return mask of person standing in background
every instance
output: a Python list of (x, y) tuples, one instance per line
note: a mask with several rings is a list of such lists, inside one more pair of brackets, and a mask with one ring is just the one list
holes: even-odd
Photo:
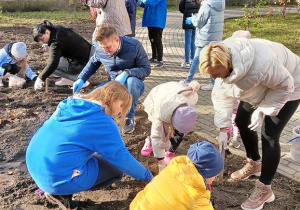
[(196, 31), (195, 27), (191, 24), (187, 24), (186, 22), (186, 18), (190, 17), (194, 14), (198, 12), (200, 5), (197, 0), (181, 0), (179, 6), (179, 10), (182, 14), (183, 12), (183, 17), (182, 28), (184, 29), (185, 37), (185, 60), (181, 65), (181, 67), (190, 69), (189, 68), (193, 58), (194, 58), (195, 50), (195, 31)]
[(150, 63), (154, 63), (153, 67), (155, 68), (159, 68), (163, 66), (163, 50), (162, 37), (163, 29), (165, 28), (167, 12), (167, 7), (166, 0), (138, 0), (138, 5), (140, 5), (144, 9), (142, 21), (142, 27), (147, 27), (149, 39), (151, 43), (152, 53), (152, 58), (148, 59)]
[(131, 28), (131, 32), (132, 31), (131, 35), (129, 35), (127, 36), (134, 37), (135, 37), (136, 18), (136, 13), (137, 1), (135, 0), (125, 0), (125, 5), (129, 16)]

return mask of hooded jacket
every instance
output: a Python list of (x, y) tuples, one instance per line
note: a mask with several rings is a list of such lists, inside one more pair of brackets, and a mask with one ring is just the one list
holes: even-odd
[(233, 67), (231, 74), (226, 79), (217, 78), (214, 87), (212, 94), (212, 99), (215, 111), (215, 123), (218, 128), (231, 126), (231, 118), (234, 100), (237, 99), (249, 103), (255, 107), (260, 107), (265, 115), (276, 116), (287, 101), (300, 99), (300, 58), (282, 44), (261, 39), (233, 38), (230, 37), (222, 42), (229, 48)]
[(141, 4), (140, 6), (145, 9), (144, 10), (142, 20), (142, 27), (157, 27), (163, 29), (165, 28), (167, 13), (167, 1), (165, 0), (141, 0)]
[[(3, 64), (17, 64), (18, 62), (12, 58), (11, 50), (12, 46), (15, 43), (8, 43), (10, 44), (6, 44), (0, 51), (0, 76), (4, 76), (4, 73), (5, 69), (3, 68), (2, 67)], [(26, 66), (26, 76), (32, 80), (37, 76), (35, 72), (30, 68), (28, 64)]]
[(61, 26), (57, 26), (51, 31), (50, 38), (48, 43), (49, 49), (49, 57), (47, 61), (47, 65), (39, 75), (39, 78), (44, 81), (57, 69), (61, 56), (67, 58), (69, 62), (79, 65), (85, 66), (88, 62), (91, 48), (91, 44), (85, 40), (85, 39), (70, 28), (65, 27)]
[(165, 156), (165, 149), (168, 149), (170, 147), (169, 134), (169, 126), (172, 122), (172, 117), (174, 112), (178, 107), (183, 106), (190, 106), (194, 107), (198, 100), (198, 92), (200, 85), (197, 81), (192, 81), (188, 86), (184, 86), (178, 82), (169, 82), (161, 84), (153, 88), (149, 93), (143, 103), (145, 112), (148, 114), (148, 119), (152, 122), (151, 131), (151, 137), (153, 149), (154, 156), (160, 158)]
[[(125, 173), (137, 179), (144, 181), (151, 181), (152, 174), (131, 155), (123, 143), (119, 130), (112, 117), (105, 114), (103, 106), (81, 99), (68, 98), (60, 103), (53, 114), (41, 127), (32, 138), (27, 149), (26, 156), (26, 161), (29, 172), (39, 188), (48, 193), (58, 195), (62, 195), (71, 194), (90, 189), (94, 184), (98, 176), (99, 169), (97, 159), (92, 155), (96, 152), (109, 162)], [(100, 169), (100, 171), (106, 168)]]
[(195, 27), (191, 24), (186, 24), (186, 18), (193, 16), (191, 15), (197, 13), (200, 7), (200, 4), (197, 3), (197, 0), (181, 0), (179, 4), (179, 10), (182, 14), (183, 12), (183, 17), (182, 28), (185, 29), (195, 29)]
[(139, 192), (130, 205), (130, 210), (164, 210), (168, 209), (185, 210), (213, 210), (212, 204), (210, 201), (210, 192), (207, 188), (205, 180), (197, 170), (192, 161), (186, 156), (177, 156), (171, 160), (168, 166), (159, 173), (145, 188), (145, 189)]
[(225, 0), (202, 0), (201, 5), (197, 15), (192, 18), (192, 22), (193, 24), (196, 28), (196, 35), (195, 44), (197, 47), (201, 47), (201, 48), (208, 44), (212, 41), (222, 41), (224, 22), (224, 21)]

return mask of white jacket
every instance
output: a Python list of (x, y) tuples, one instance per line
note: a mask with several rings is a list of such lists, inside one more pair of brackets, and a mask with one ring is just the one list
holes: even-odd
[(165, 150), (169, 149), (170, 145), (169, 136), (169, 126), (172, 121), (172, 117), (174, 112), (178, 107), (183, 106), (195, 106), (198, 100), (198, 96), (197, 92), (200, 88), (200, 84), (196, 81), (192, 81), (188, 86), (184, 86), (178, 82), (169, 82), (161, 84), (153, 88), (147, 96), (143, 104), (145, 108), (144, 109), (148, 115), (148, 119), (152, 122), (151, 133), (152, 144), (154, 156), (160, 158), (165, 157)]
[(214, 87), (212, 94), (212, 99), (215, 111), (215, 125), (220, 128), (231, 126), (231, 118), (234, 98), (247, 102), (256, 107), (260, 107), (265, 115), (276, 116), (287, 101), (300, 99), (300, 58), (282, 44), (261, 39), (233, 38), (230, 37), (222, 42), (229, 48), (232, 57), (233, 71), (226, 79), (217, 78)]

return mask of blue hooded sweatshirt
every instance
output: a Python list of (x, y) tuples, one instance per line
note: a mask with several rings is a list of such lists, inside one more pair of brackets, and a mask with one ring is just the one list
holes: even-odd
[[(36, 133), (31, 140), (27, 149), (26, 156), (26, 163), (30, 174), (39, 188), (46, 192), (51, 194), (62, 195), (71, 194), (90, 189), (94, 184), (98, 176), (98, 163), (93, 154), (96, 152), (109, 162), (121, 170), (134, 178), (144, 181), (151, 181), (152, 173), (148, 170), (131, 155), (123, 143), (119, 130), (112, 117), (105, 114), (104, 107), (86, 100), (69, 98), (60, 103), (53, 114), (42, 126)], [(106, 168), (100, 169), (100, 171)]]
[(163, 29), (165, 28), (167, 13), (167, 1), (165, 0), (141, 0), (141, 7), (144, 8), (143, 16), (142, 21), (142, 27), (157, 27)]

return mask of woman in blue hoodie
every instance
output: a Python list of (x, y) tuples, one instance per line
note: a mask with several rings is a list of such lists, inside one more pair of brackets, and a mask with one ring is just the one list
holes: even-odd
[(26, 154), (26, 161), (29, 173), (39, 188), (45, 192), (45, 196), (52, 202), (56, 203), (63, 209), (73, 208), (72, 204), (72, 194), (91, 189), (101, 188), (121, 179), (124, 172), (133, 177), (142, 181), (150, 181), (153, 175), (131, 155), (125, 146), (123, 142), (118, 128), (116, 122), (123, 122), (126, 115), (131, 104), (131, 96), (124, 85), (116, 81), (112, 81), (88, 94), (84, 96), (78, 96), (70, 97), (59, 104), (56, 110), (53, 114), (41, 127), (35, 134), (29, 144)]

